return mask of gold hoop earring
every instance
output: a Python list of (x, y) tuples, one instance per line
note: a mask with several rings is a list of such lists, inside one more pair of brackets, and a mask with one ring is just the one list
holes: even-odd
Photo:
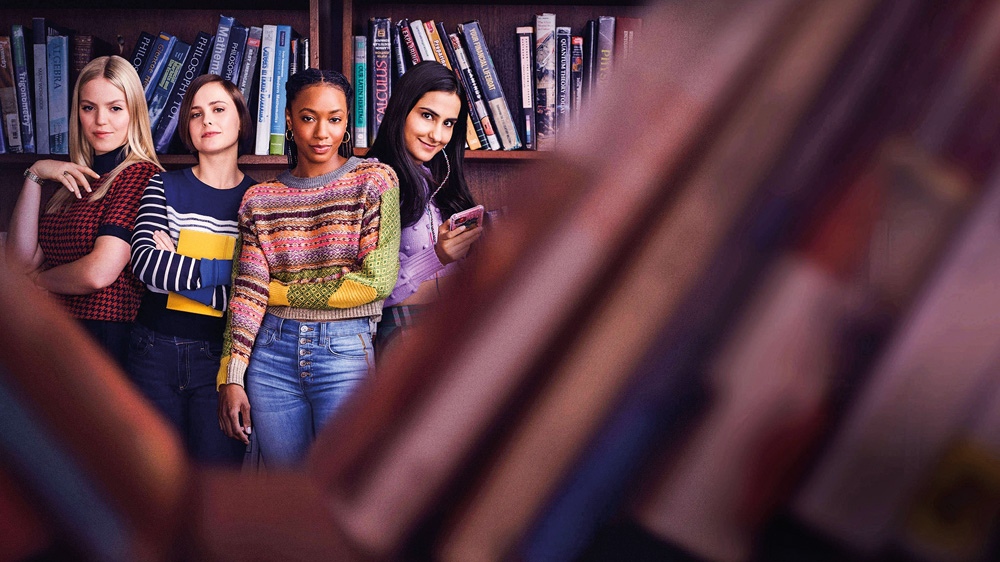
[(351, 138), (350, 131), (346, 131), (345, 134), (345, 138), (342, 142), (342, 144), (350, 142)]
[(286, 129), (285, 135), (285, 139), (289, 141), (293, 141), (294, 140), (293, 135), (293, 133), (291, 129)]

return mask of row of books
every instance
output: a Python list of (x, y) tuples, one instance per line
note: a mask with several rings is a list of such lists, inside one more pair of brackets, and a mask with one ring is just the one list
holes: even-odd
[[(244, 147), (253, 154), (284, 155), (284, 87), (289, 75), (309, 65), (309, 39), (297, 35), (288, 25), (245, 26), (232, 17), (222, 15), (214, 35), (201, 30), (190, 44), (164, 30), (155, 35), (142, 31), (128, 57), (140, 78), (148, 107), (155, 148), (158, 153), (183, 152), (176, 135), (179, 109), (190, 82), (202, 74), (217, 74), (236, 85), (246, 100), (255, 126), (254, 147)], [(124, 53), (120, 36), (118, 50), (96, 37), (53, 25), (42, 18), (33, 18), (32, 29), (13, 24), (10, 37), (0, 35), (0, 105), (3, 133), (0, 137), (0, 153), (67, 154), (71, 92), (78, 72), (96, 56)]]
[(470, 110), (466, 142), (470, 150), (554, 149), (557, 131), (567, 130), (591, 95), (608, 83), (614, 58), (627, 59), (631, 54), (643, 20), (636, 18), (604, 16), (587, 22), (582, 35), (573, 36), (571, 27), (556, 25), (556, 14), (546, 13), (536, 16), (535, 26), (517, 27), (517, 59), (519, 63), (520, 103), (512, 107), (508, 102), (478, 21), (471, 21), (458, 25), (455, 33), (449, 33), (442, 22), (402, 19), (394, 23), (388, 18), (371, 18), (367, 35), (353, 37), (353, 70), (356, 93), (355, 143), (366, 148), (375, 137), (392, 89), (392, 80), (417, 63), (427, 60), (437, 61), (456, 72), (465, 89)]

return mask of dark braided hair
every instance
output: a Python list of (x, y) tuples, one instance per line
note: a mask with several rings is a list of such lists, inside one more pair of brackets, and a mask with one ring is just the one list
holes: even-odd
[[(434, 199), (444, 218), (475, 205), (464, 176), (464, 158), (468, 110), (467, 99), (461, 84), (453, 71), (435, 61), (424, 61), (407, 70), (395, 83), (376, 137), (366, 156), (377, 159), (393, 168), (399, 180), (400, 188), (401, 223), (403, 227), (415, 224), (424, 211), (430, 192), (423, 188), (426, 181), (426, 173), (415, 163), (406, 146), (404, 133), (407, 116), (425, 94), (432, 91), (455, 93), (461, 101), (461, 109), (453, 128), (451, 140), (427, 165), (431, 172), (430, 188), (432, 192), (440, 182), (446, 181)], [(450, 164), (451, 174), (447, 173), (446, 157)]]
[[(293, 102), (299, 93), (303, 90), (314, 85), (327, 84), (343, 92), (347, 103), (347, 132), (353, 131), (353, 88), (345, 76), (339, 72), (331, 70), (321, 70), (314, 67), (297, 72), (289, 77), (286, 83), (286, 112), (290, 110)], [(288, 159), (288, 169), (294, 169), (297, 165), (297, 149), (294, 139), (288, 140), (286, 131), (285, 153)], [(354, 146), (353, 134), (349, 140), (340, 144), (338, 154), (346, 158), (353, 156)]]

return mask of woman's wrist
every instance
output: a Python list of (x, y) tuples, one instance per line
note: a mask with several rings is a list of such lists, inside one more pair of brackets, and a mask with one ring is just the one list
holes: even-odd
[(33, 169), (33, 166), (28, 166), (30, 167), (26, 168), (23, 174), (25, 178), (38, 185), (41, 186), (45, 180)]

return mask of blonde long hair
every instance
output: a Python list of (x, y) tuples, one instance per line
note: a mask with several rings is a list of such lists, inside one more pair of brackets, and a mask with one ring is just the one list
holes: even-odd
[[(73, 90), (69, 128), (69, 151), (71, 162), (91, 168), (94, 162), (95, 150), (81, 130), (79, 119), (79, 93), (82, 86), (97, 78), (105, 78), (124, 93), (129, 116), (125, 159), (107, 175), (102, 183), (96, 187), (88, 200), (96, 201), (105, 195), (119, 173), (125, 168), (135, 163), (144, 161), (151, 162), (162, 170), (156, 155), (150, 125), (148, 110), (140, 80), (132, 64), (120, 56), (103, 56), (94, 59), (82, 69)], [(61, 189), (49, 200), (45, 213), (55, 213), (69, 202), (72, 195), (68, 190)]]

